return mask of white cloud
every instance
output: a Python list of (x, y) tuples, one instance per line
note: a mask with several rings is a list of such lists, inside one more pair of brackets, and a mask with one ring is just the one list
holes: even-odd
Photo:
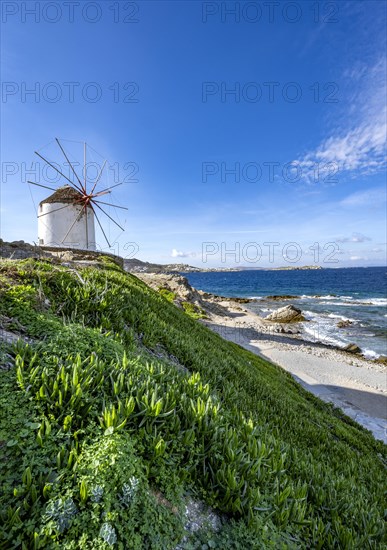
[(340, 237), (336, 239), (336, 242), (341, 243), (350, 243), (348, 242), (355, 243), (362, 243), (367, 241), (371, 241), (372, 239), (360, 233), (352, 233), (352, 237)]
[[(325, 181), (329, 183), (337, 183), (341, 173), (345, 172), (351, 177), (374, 174), (386, 167), (387, 108), (386, 103), (387, 88), (386, 83), (386, 60), (382, 58), (371, 67), (363, 65), (345, 73), (344, 78), (349, 78), (353, 91), (346, 100), (346, 106), (344, 124), (337, 123), (332, 133), (313, 150), (308, 152), (301, 158), (296, 161), (302, 170), (303, 179), (308, 182)], [(319, 175), (316, 176), (316, 166), (319, 166)], [(339, 127), (343, 128), (340, 132)]]
[(176, 258), (183, 258), (194, 257), (197, 255), (193, 252), (188, 252), (178, 251), (177, 249), (173, 249), (171, 253), (171, 257)]
[(386, 202), (387, 197), (387, 193), (385, 189), (381, 188), (374, 188), (367, 191), (362, 191), (356, 192), (348, 196), (340, 202), (341, 205), (346, 206), (357, 206), (380, 205)]

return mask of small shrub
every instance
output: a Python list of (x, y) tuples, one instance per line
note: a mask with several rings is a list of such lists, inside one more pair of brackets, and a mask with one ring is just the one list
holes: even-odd
[(158, 291), (160, 295), (161, 295), (165, 298), (170, 302), (173, 302), (176, 298), (176, 294), (172, 291), (166, 288), (162, 287), (158, 289)]

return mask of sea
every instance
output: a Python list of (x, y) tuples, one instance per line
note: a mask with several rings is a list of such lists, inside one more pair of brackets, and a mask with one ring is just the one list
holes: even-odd
[[(346, 268), (311, 270), (244, 270), (232, 272), (196, 272), (183, 274), (192, 286), (201, 290), (225, 297), (238, 297), (255, 299), (247, 305), (248, 309), (264, 317), (280, 307), (291, 304), (300, 309), (307, 321), (300, 324), (302, 329), (302, 337), (306, 340), (344, 347), (350, 343), (357, 344), (366, 358), (376, 358), (382, 355), (387, 356), (387, 267), (367, 267), (365, 268)], [(282, 300), (267, 299), (268, 296), (284, 296), (287, 294), (297, 298)], [(341, 321), (348, 321), (348, 326), (340, 328), (336, 325)]]

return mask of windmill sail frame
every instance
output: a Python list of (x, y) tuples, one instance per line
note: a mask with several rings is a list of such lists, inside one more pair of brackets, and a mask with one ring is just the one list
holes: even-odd
[[(55, 241), (56, 246), (67, 247), (66, 240), (75, 230), (79, 236), (80, 226), (85, 237), (81, 239), (84, 249), (95, 249), (95, 234), (94, 216), (107, 244), (110, 249), (111, 245), (101, 222), (97, 214), (96, 209), (100, 211), (121, 230), (125, 229), (101, 206), (104, 205), (128, 211), (126, 207), (98, 200), (104, 195), (110, 194), (113, 189), (124, 182), (117, 183), (98, 191), (97, 187), (107, 162), (106, 158), (101, 168), (98, 172), (95, 180), (88, 183), (86, 159), (87, 143), (83, 142), (83, 183), (77, 173), (74, 166), (59, 139), (55, 138), (56, 143), (75, 177), (75, 182), (66, 176), (62, 171), (39, 152), (35, 151), (36, 155), (59, 174), (60, 178), (66, 180), (66, 185), (56, 188), (28, 180), (28, 183), (43, 188), (53, 190), (55, 194), (40, 202), (38, 217), (40, 227), (45, 225), (45, 233), (52, 231), (51, 227), (55, 227), (55, 223), (60, 225), (60, 230), (56, 232), (58, 235)], [(69, 227), (65, 231), (62, 221), (59, 217), (69, 216)], [(54, 202), (58, 208), (42, 207)], [(45, 216), (50, 222), (50, 227), (42, 221)], [(53, 216), (58, 216), (54, 221)], [(44, 243), (44, 239), (39, 239)]]

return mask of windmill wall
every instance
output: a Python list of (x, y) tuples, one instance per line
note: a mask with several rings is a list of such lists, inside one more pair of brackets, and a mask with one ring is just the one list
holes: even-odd
[[(38, 221), (38, 230), (39, 244), (42, 246), (78, 249), (85, 250), (96, 250), (95, 233), (94, 214), (91, 208), (86, 208), (87, 215), (82, 206), (68, 203), (47, 202), (43, 202), (39, 204)], [(87, 216), (87, 225), (86, 222), (86, 214)]]

